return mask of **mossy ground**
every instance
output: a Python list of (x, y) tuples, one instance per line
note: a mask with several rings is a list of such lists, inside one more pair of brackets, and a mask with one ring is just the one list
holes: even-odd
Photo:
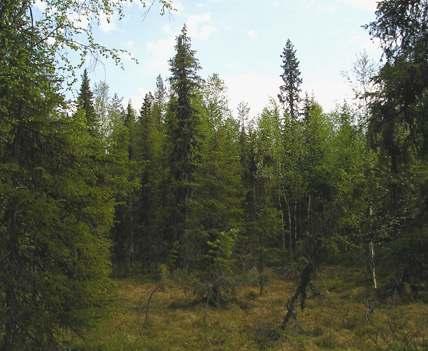
[(315, 284), (321, 294), (309, 298), (304, 312), (298, 310), (298, 320), (289, 325), (285, 332), (279, 329), (287, 299), (293, 293), (295, 284), (272, 274), (265, 294), (259, 297), (257, 287), (246, 286), (239, 289), (237, 302), (227, 307), (217, 309), (192, 303), (193, 299), (177, 286), (169, 285), (154, 293), (147, 319), (145, 322), (145, 305), (150, 292), (156, 284), (138, 280), (118, 280), (118, 296), (110, 313), (92, 329), (73, 341), (73, 350), (95, 351), (172, 350), (218, 351), (229, 350), (384, 350), (402, 351), (428, 350), (428, 304), (414, 301), (397, 303), (391, 302), (377, 305), (367, 321), (367, 295), (365, 277), (361, 272), (329, 267), (318, 273)]

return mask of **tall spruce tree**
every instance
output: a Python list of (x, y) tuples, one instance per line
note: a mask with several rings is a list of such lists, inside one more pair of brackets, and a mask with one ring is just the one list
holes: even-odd
[(141, 190), (138, 204), (139, 220), (139, 225), (141, 237), (139, 248), (144, 269), (150, 269), (159, 261), (159, 241), (160, 235), (156, 232), (155, 227), (157, 213), (160, 209), (159, 204), (156, 197), (158, 188), (156, 182), (158, 176), (155, 155), (156, 142), (154, 135), (156, 127), (154, 121), (153, 106), (154, 100), (153, 96), (150, 92), (145, 95), (143, 103), (140, 110), (138, 130), (139, 135), (138, 146), (139, 160), (141, 161), (142, 167), (140, 178), (141, 178)]
[(186, 260), (183, 253), (184, 247), (184, 238), (187, 227), (189, 212), (189, 201), (193, 186), (192, 185), (193, 175), (196, 165), (197, 133), (198, 116), (192, 103), (201, 80), (198, 74), (200, 67), (199, 62), (195, 56), (195, 52), (191, 47), (191, 40), (188, 34), (186, 26), (183, 26), (181, 33), (177, 38), (175, 48), (176, 52), (174, 57), (170, 60), (170, 68), (171, 74), (170, 81), (173, 97), (170, 103), (169, 130), (169, 139), (170, 145), (169, 160), (173, 189), (174, 198), (172, 222), (170, 224), (173, 233), (172, 238), (178, 251), (178, 266), (184, 266)]
[(281, 67), (284, 71), (281, 75), (284, 84), (280, 86), (280, 93), (278, 98), (292, 118), (297, 118), (299, 114), (299, 106), (301, 86), (302, 82), (301, 73), (299, 67), (299, 61), (296, 56), (296, 51), (290, 39), (288, 39), (281, 55), (282, 63)]
[(89, 77), (86, 69), (85, 69), (82, 76), (82, 80), (79, 95), (77, 101), (77, 109), (84, 112), (88, 129), (92, 135), (96, 135), (99, 131), (100, 127), (99, 118), (97, 115), (95, 110), (93, 94), (91, 90)]

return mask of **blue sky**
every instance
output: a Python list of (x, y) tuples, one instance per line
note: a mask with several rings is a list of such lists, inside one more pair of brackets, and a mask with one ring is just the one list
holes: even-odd
[(376, 0), (175, 0), (176, 12), (160, 16), (159, 9), (154, 6), (146, 17), (146, 10), (136, 4), (127, 7), (125, 18), (120, 22), (113, 18), (109, 24), (103, 20), (96, 34), (98, 40), (111, 47), (128, 49), (139, 61), (138, 65), (125, 58), (123, 71), (109, 62), (95, 65), (88, 61), (87, 67), (93, 82), (103, 80), (109, 84), (111, 92), (123, 97), (125, 102), (131, 99), (135, 106), (139, 107), (145, 93), (153, 89), (155, 78), (160, 73), (164, 77), (168, 77), (168, 60), (173, 54), (174, 41), (183, 24), (187, 23), (194, 48), (203, 68), (201, 73), (204, 78), (216, 71), (225, 80), (232, 109), (241, 101), (246, 101), (251, 105), (253, 115), (259, 113), (268, 102), (270, 96), (277, 96), (280, 80), (280, 54), (288, 37), (295, 45), (300, 60), (303, 79), (303, 90), (313, 94), (326, 110), (334, 109), (335, 104), (350, 96), (350, 89), (341, 72), (351, 69), (358, 53), (365, 49), (375, 60), (379, 58), (379, 50), (370, 40), (368, 34), (361, 26), (374, 18)]

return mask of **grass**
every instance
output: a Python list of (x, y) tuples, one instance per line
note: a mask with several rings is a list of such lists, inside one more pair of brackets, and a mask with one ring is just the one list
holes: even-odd
[(298, 310), (298, 320), (289, 325), (286, 331), (282, 331), (278, 328), (283, 317), (285, 303), (294, 290), (294, 283), (272, 275), (264, 296), (258, 296), (256, 287), (247, 286), (239, 289), (237, 302), (226, 308), (217, 309), (198, 304), (193, 304), (191, 296), (177, 286), (171, 285), (153, 294), (147, 321), (145, 321), (145, 306), (148, 296), (156, 284), (139, 280), (118, 280), (118, 297), (109, 315), (81, 337), (73, 340), (72, 350), (87, 351), (131, 351), (135, 350), (154, 351), (193, 350), (197, 351), (256, 350), (320, 350), (411, 351), (428, 350), (428, 305), (416, 302), (396, 305), (378, 305), (367, 321), (366, 314), (366, 293), (364, 276), (360, 272), (341, 269), (337, 267), (327, 267), (318, 274), (315, 284), (322, 295), (310, 297), (304, 311)]

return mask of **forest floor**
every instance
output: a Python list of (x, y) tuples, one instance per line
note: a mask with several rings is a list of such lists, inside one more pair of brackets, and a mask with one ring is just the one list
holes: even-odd
[(264, 295), (259, 297), (257, 287), (246, 286), (239, 289), (237, 303), (218, 309), (192, 303), (192, 299), (182, 288), (172, 285), (153, 293), (149, 311), (146, 318), (147, 301), (156, 284), (138, 280), (118, 280), (118, 298), (108, 315), (80, 339), (75, 341), (72, 350), (129, 351), (137, 350), (148, 351), (193, 350), (197, 351), (254, 350), (376, 350), (408, 351), (428, 350), (428, 305), (421, 302), (392, 303), (377, 305), (367, 321), (367, 290), (363, 287), (367, 284), (361, 272), (335, 267), (327, 267), (318, 273), (315, 283), (321, 295), (310, 297), (303, 312), (298, 309), (298, 319), (282, 332), (278, 328), (284, 315), (284, 304), (294, 291), (295, 283), (282, 279), (272, 274)]

